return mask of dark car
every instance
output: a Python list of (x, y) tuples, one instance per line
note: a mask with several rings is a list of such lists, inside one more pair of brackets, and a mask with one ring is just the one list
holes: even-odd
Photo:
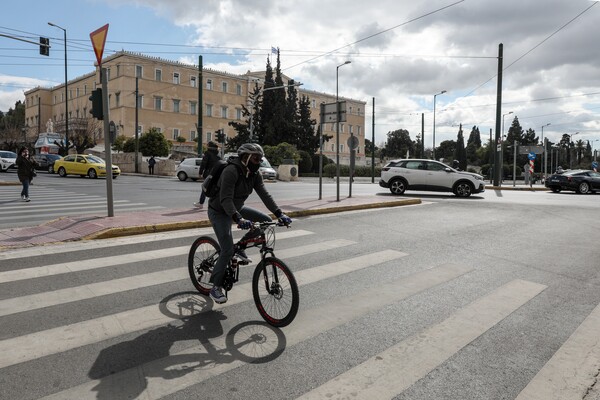
[(53, 166), (55, 161), (62, 158), (60, 155), (54, 154), (37, 154), (32, 156), (37, 164), (35, 169), (48, 171), (50, 173), (55, 173)]
[(548, 177), (545, 182), (545, 186), (554, 192), (557, 193), (562, 190), (575, 191), (582, 194), (592, 193), (597, 190), (600, 191), (600, 173), (590, 170), (569, 170), (559, 174), (554, 174)]

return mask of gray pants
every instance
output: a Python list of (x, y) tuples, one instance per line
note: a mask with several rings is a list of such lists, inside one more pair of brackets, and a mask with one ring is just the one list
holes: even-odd
[[(232, 221), (231, 217), (224, 213), (215, 211), (210, 207), (207, 212), (221, 250), (213, 271), (211, 278), (212, 283), (216, 286), (222, 286), (226, 267), (234, 254), (234, 244), (232, 234)], [(244, 206), (239, 211), (243, 218), (255, 222), (271, 221), (272, 219), (267, 214), (252, 208)]]

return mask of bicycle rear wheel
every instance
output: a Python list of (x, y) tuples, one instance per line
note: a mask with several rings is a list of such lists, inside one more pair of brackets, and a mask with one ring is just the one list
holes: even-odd
[(297, 313), (299, 305), (299, 293), (297, 283), (293, 274), (289, 268), (280, 260), (274, 257), (268, 257), (261, 261), (255, 269), (252, 283), (253, 295), (256, 307), (264, 320), (271, 325), (277, 327), (283, 327), (289, 325), (294, 319)]
[(217, 242), (212, 237), (202, 236), (195, 240), (190, 249), (188, 259), (188, 268), (191, 280), (195, 288), (202, 294), (208, 296), (213, 285), (210, 281), (214, 265), (220, 253), (220, 248)]

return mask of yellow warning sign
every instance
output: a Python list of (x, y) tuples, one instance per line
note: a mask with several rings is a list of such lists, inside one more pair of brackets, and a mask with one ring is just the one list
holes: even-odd
[(96, 57), (99, 66), (101, 66), (103, 52), (106, 40), (109, 23), (100, 28), (91, 33), (90, 32), (90, 37)]

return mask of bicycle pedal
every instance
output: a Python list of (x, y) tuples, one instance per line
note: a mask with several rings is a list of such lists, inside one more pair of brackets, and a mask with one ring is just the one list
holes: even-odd
[(250, 263), (249, 261), (241, 260), (242, 259), (238, 260), (238, 265), (249, 265)]

